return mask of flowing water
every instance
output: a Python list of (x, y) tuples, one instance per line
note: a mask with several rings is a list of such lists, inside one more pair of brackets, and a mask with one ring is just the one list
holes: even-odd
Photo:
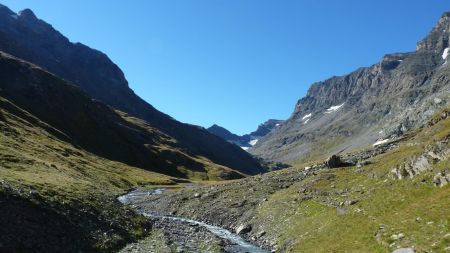
[[(246, 241), (238, 235), (226, 229), (216, 226), (210, 225), (206, 223), (198, 221), (180, 217), (172, 216), (167, 216), (155, 214), (148, 212), (142, 212), (143, 215), (149, 218), (176, 221), (198, 226), (206, 228), (210, 232), (215, 235), (231, 243), (231, 246), (226, 247), (226, 252), (235, 253), (269, 253), (271, 252), (262, 248), (252, 244)], [(142, 197), (145, 196), (157, 194), (162, 194), (165, 189), (156, 189), (151, 192), (133, 191), (125, 195), (118, 197), (119, 201), (125, 204), (129, 204), (133, 202), (133, 200), (137, 200)]]

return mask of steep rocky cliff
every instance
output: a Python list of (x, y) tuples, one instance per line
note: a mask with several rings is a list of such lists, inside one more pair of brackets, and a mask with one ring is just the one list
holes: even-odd
[(402, 135), (406, 131), (421, 125), (435, 112), (450, 103), (450, 66), (447, 62), (449, 51), (450, 23), (450, 13), (445, 13), (428, 36), (418, 43), (416, 52), (407, 53), (398, 53), (386, 55), (380, 62), (370, 67), (359, 69), (345, 76), (333, 77), (327, 80), (313, 84), (308, 91), (306, 96), (299, 100), (291, 117), (278, 128), (259, 141), (251, 151), (255, 155), (272, 160), (285, 162), (302, 161), (320, 158), (335, 153), (352, 151), (378, 144)]

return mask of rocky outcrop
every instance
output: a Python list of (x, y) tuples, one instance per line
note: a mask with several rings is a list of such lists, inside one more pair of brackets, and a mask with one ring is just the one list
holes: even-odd
[(407, 162), (399, 166), (392, 169), (391, 170), (392, 174), (398, 179), (413, 178), (417, 175), (422, 173), (427, 170), (431, 169), (431, 165), (427, 157), (423, 155), (416, 158), (412, 158)]
[[(423, 154), (410, 158), (404, 163), (391, 169), (392, 176), (397, 179), (411, 179), (418, 175), (423, 173), (432, 169), (434, 164), (444, 161), (448, 160), (450, 157), (449, 136), (440, 141), (432, 145), (427, 146)], [(448, 170), (440, 172), (434, 177), (434, 182), (436, 186), (440, 186), (445, 185), (448, 181)]]
[(434, 184), (438, 187), (442, 187), (450, 183), (450, 170), (448, 169), (445, 170), (440, 172), (435, 175), (433, 179)]
[(403, 135), (411, 129), (420, 126), (428, 121), (432, 115), (450, 104), (450, 66), (447, 62), (450, 32), (450, 14), (445, 13), (436, 26), (428, 36), (418, 44), (417, 51), (409, 53), (398, 53), (386, 55), (380, 62), (369, 67), (359, 69), (347, 75), (333, 77), (324, 81), (312, 84), (305, 97), (299, 100), (290, 118), (279, 127), (260, 140), (250, 152), (255, 155), (271, 160), (283, 162), (290, 161), (305, 161), (313, 159), (322, 159), (336, 153), (349, 152), (372, 146), (380, 140), (387, 141)]

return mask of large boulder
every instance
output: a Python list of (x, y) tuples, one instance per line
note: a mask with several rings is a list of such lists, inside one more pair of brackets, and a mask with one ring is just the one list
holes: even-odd
[(347, 165), (346, 163), (341, 160), (340, 156), (336, 155), (333, 155), (327, 159), (325, 163), (325, 165), (329, 168), (334, 168), (343, 167)]
[(251, 231), (252, 227), (249, 225), (245, 225), (244, 224), (240, 225), (236, 230), (236, 233), (239, 234), (245, 234)]

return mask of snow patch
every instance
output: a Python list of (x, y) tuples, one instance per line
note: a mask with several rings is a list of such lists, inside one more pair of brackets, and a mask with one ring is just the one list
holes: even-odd
[(302, 116), (302, 120), (304, 120), (310, 118), (312, 115), (312, 113), (310, 113), (308, 114), (303, 117)]
[(244, 150), (247, 151), (249, 148), (250, 147), (240, 147)]
[(277, 127), (281, 125), (279, 124), (278, 122), (275, 126)]
[(252, 140), (248, 143), (252, 146), (254, 146), (258, 141), (258, 139), (253, 139), (255, 140)]
[(383, 139), (385, 140), (380, 140), (374, 143), (373, 146), (377, 146), (388, 142), (390, 140), (388, 139)]
[(10, 16), (15, 19), (18, 19), (18, 16), (15, 14), (11, 14)]
[(334, 106), (332, 106), (325, 111), (325, 113), (331, 113), (336, 111), (344, 105), (346, 103), (342, 103), (342, 104)]
[(304, 124), (304, 125), (308, 123), (310, 119), (309, 118), (305, 120), (303, 124)]
[(449, 54), (449, 52), (450, 48), (445, 48), (443, 53), (442, 56), (443, 59), (446, 60)]

